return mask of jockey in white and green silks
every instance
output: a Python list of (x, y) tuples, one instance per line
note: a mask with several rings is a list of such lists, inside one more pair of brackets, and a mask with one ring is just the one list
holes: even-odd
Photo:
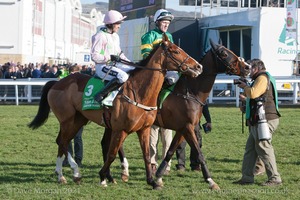
[(108, 93), (119, 88), (129, 77), (128, 72), (134, 69), (134, 67), (117, 62), (116, 65), (111, 66), (107, 66), (106, 63), (111, 59), (111, 55), (114, 55), (119, 58), (129, 61), (129, 60), (122, 52), (120, 46), (120, 39), (117, 33), (119, 31), (121, 24), (126, 17), (119, 12), (114, 10), (110, 10), (104, 17), (104, 21), (105, 27), (102, 27), (92, 38), (91, 58), (96, 64), (96, 74), (102, 79), (110, 81), (103, 90), (96, 94), (95, 100), (101, 103)]

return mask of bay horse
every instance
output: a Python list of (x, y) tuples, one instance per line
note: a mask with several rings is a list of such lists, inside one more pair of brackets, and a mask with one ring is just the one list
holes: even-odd
[(133, 132), (137, 132), (143, 155), (146, 171), (147, 183), (155, 189), (161, 188), (154, 180), (151, 173), (149, 146), (150, 128), (155, 119), (157, 108), (157, 100), (159, 92), (163, 84), (165, 75), (167, 70), (179, 71), (182, 73), (192, 77), (197, 77), (202, 71), (202, 66), (179, 47), (169, 41), (168, 37), (164, 34), (161, 44), (157, 46), (148, 57), (140, 62), (136, 69), (132, 71), (129, 78), (123, 86), (122, 90), (115, 99), (112, 107), (96, 110), (82, 110), (82, 98), (84, 89), (88, 81), (92, 77), (82, 74), (72, 74), (56, 82), (52, 81), (46, 83), (43, 89), (37, 115), (28, 125), (32, 129), (38, 128), (45, 123), (51, 110), (59, 121), (60, 129), (56, 141), (58, 145), (58, 151), (56, 163), (56, 171), (59, 183), (67, 183), (62, 171), (62, 163), (66, 155), (71, 167), (74, 171), (73, 180), (79, 184), (81, 177), (78, 166), (71, 156), (68, 156), (67, 148), (69, 143), (74, 137), (79, 129), (90, 121), (105, 127), (103, 116), (104, 112), (109, 112), (110, 116), (110, 122), (112, 129), (112, 138), (105, 163), (99, 173), (101, 186), (107, 186), (106, 180), (110, 165), (114, 160), (119, 149), (128, 135)]
[(215, 43), (210, 39), (211, 48), (200, 61), (200, 64), (203, 65), (203, 73), (195, 79), (191, 79), (188, 77), (184, 77), (180, 78), (173, 91), (166, 99), (163, 103), (162, 108), (158, 110), (158, 113), (154, 124), (164, 128), (175, 130), (175, 134), (166, 156), (158, 168), (156, 174), (159, 184), (162, 184), (162, 177), (169, 161), (171, 159), (179, 144), (185, 139), (191, 148), (198, 153), (198, 162), (201, 166), (201, 170), (205, 181), (208, 182), (211, 189), (219, 189), (218, 184), (213, 181), (205, 161), (204, 156), (200, 147), (194, 131), (195, 127), (201, 118), (202, 116), (202, 109), (213, 86), (217, 74), (225, 73), (229, 75), (235, 75), (243, 77), (247, 76), (250, 71), (249, 65), (231, 51), (223, 46)]
[[(216, 44), (212, 41), (210, 41), (211, 45), (211, 49), (207, 52), (201, 60), (200, 63), (203, 67), (203, 73), (195, 79), (191, 79), (190, 77), (182, 76), (177, 82), (173, 92), (166, 98), (158, 112), (154, 124), (158, 126), (176, 131), (169, 149), (164, 159), (157, 170), (156, 175), (158, 184), (163, 185), (162, 178), (168, 164), (179, 144), (185, 139), (192, 149), (196, 150), (199, 153), (198, 162), (201, 166), (202, 173), (205, 181), (209, 183), (209, 188), (215, 190), (220, 189), (217, 183), (213, 181), (205, 161), (203, 153), (199, 146), (194, 130), (202, 115), (202, 108), (213, 86), (217, 74), (225, 73), (229, 75), (237, 75), (243, 77), (249, 74), (249, 67), (246, 62), (245, 62), (224, 46)], [(105, 129), (105, 134), (109, 134), (109, 131)], [(106, 144), (110, 144), (107, 140)]]

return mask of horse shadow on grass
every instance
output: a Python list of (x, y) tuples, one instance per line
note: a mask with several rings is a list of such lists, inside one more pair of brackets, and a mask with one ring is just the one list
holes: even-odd
[[(55, 163), (42, 163), (20, 162), (0, 162), (0, 165), (3, 172), (0, 176), (0, 184), (17, 183), (26, 183), (35, 182), (52, 183), (57, 181), (57, 176), (55, 173)], [(94, 179), (95, 177), (99, 177), (98, 173), (103, 165), (104, 164), (99, 162), (99, 164), (89, 164), (91, 163), (84, 164), (80, 170), (83, 179)], [(130, 176), (136, 181), (144, 181), (145, 177), (145, 172), (144, 167), (134, 166), (130, 166)], [(120, 182), (121, 166), (111, 166), (111, 172), (113, 176), (116, 180)], [(63, 171), (68, 180), (72, 180), (73, 171), (68, 165), (67, 167), (63, 167)]]
[[(57, 181), (57, 176), (55, 172), (55, 163), (42, 163), (20, 162), (0, 162), (0, 165), (4, 173), (0, 176), (0, 183), (19, 183), (42, 182), (52, 182)], [(100, 165), (84, 165), (84, 168), (81, 168), (80, 171), (86, 171), (90, 173), (89, 171), (95, 171), (91, 177), (97, 176), (100, 168)], [(63, 167), (64, 174), (68, 177), (72, 177), (73, 173), (70, 167)]]
[(213, 172), (231, 173), (235, 173), (236, 171), (237, 170), (233, 167), (229, 168), (225, 168), (219, 169), (215, 167), (213, 167), (213, 163), (224, 163), (225, 165), (227, 164), (240, 165), (241, 167), (242, 163), (242, 160), (240, 159), (225, 158), (219, 159), (221, 158), (212, 157), (207, 158), (206, 159), (208, 162), (208, 167), (211, 169), (213, 169)]
[(1, 175), (1, 179), (0, 183), (24, 183), (40, 181), (45, 182), (50, 182), (49, 178), (50, 177), (44, 174), (47, 174), (49, 170), (53, 170), (52, 171), (54, 175), (54, 165), (50, 163), (43, 164), (39, 163), (21, 162), (0, 162), (0, 165), (4, 173)]

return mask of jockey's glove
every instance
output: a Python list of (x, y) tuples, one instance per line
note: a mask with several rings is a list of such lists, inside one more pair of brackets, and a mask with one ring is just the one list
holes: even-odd
[(113, 61), (117, 62), (120, 62), (121, 60), (120, 56), (116, 55), (110, 55), (111, 59), (111, 61), (115, 62)]

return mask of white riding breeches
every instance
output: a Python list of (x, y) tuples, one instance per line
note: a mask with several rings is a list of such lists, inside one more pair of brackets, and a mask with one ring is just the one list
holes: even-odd
[(104, 64), (97, 64), (95, 68), (96, 68), (96, 74), (102, 79), (109, 81), (113, 79), (113, 78), (117, 78), (119, 83), (123, 83), (127, 80), (129, 76), (127, 73), (132, 70), (136, 68), (135, 67), (127, 65), (120, 63), (116, 63), (116, 66), (108, 66)]
[(172, 85), (178, 81), (179, 77), (178, 72), (176, 71), (167, 71), (165, 78), (165, 82), (166, 80), (167, 84)]

